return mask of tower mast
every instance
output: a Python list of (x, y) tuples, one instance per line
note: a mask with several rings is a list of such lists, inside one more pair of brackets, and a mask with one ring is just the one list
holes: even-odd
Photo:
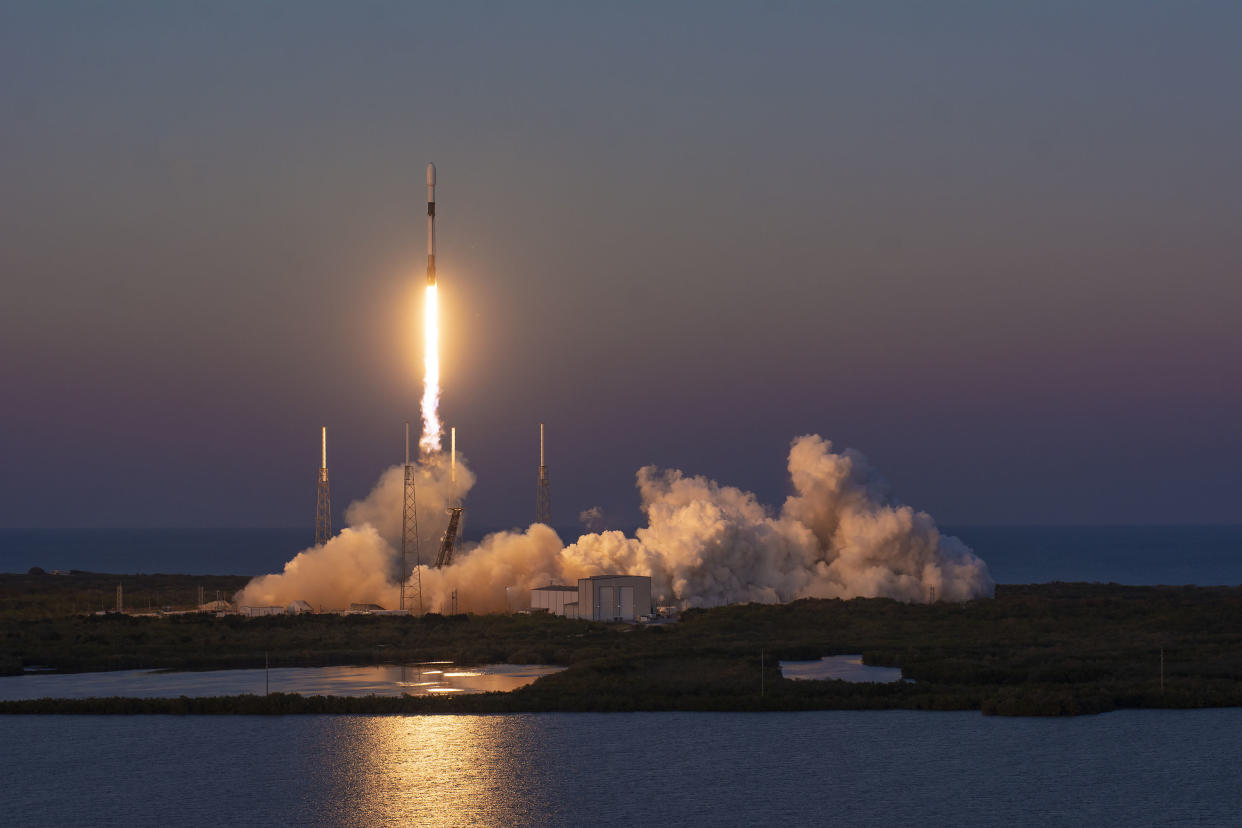
[(415, 468), (411, 463), (409, 457), (409, 422), (405, 421), (405, 445), (404, 488), (402, 529), (402, 567), (400, 599), (400, 609), (407, 609), (406, 591), (409, 574), (409, 555), (413, 552), (415, 559), (415, 576), (418, 600), (418, 612), (422, 614), (421, 563), (418, 546), (418, 531), (415, 478)]

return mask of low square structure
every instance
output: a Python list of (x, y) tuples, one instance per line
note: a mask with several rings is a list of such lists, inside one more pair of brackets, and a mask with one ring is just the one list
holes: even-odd
[(564, 616), (568, 615), (565, 609), (567, 603), (577, 601), (579, 592), (578, 587), (565, 585), (547, 585), (547, 586), (531, 589), (530, 609), (535, 610), (545, 610), (551, 614)]
[(635, 622), (642, 616), (651, 615), (651, 578), (647, 576), (621, 575), (602, 575), (579, 580), (577, 613), (579, 618), (600, 621), (616, 621)]
[(651, 578), (647, 576), (623, 575), (604, 575), (580, 579), (577, 587), (562, 585), (549, 585), (532, 589), (530, 607), (532, 611), (543, 611), (569, 618), (614, 622), (636, 622), (652, 613), (651, 592)]

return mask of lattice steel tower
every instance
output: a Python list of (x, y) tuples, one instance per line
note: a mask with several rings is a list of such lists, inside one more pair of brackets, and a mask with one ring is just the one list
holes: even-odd
[(315, 524), (315, 545), (319, 546), (327, 542), (332, 536), (332, 523), (329, 488), (329, 476), (326, 461), (326, 425), (322, 430), (322, 458), (318, 478), (318, 491)]
[(544, 451), (544, 425), (540, 423), (540, 459), (537, 488), (536, 515), (536, 522), (551, 526), (550, 483), (547, 466), (545, 462)]
[(450, 519), (443, 537), (435, 565), (438, 568), (443, 568), (452, 564), (453, 556), (459, 537), (461, 518), (463, 507), (455, 506), (447, 509)]
[(409, 557), (412, 551), (415, 558), (414, 572), (418, 603), (418, 613), (423, 613), (423, 606), (421, 586), (421, 558), (419, 550), (415, 476), (415, 468), (409, 461), (409, 425), (408, 420), (405, 424), (405, 449), (402, 548), (402, 572), (400, 602), (401, 609), (407, 609), (406, 594), (410, 572)]

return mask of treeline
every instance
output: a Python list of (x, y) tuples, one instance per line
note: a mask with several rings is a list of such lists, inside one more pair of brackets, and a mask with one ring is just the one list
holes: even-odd
[(443, 616), (435, 614), (415, 617), (324, 614), (249, 618), (195, 614), (161, 617), (139, 617), (114, 614), (0, 621), (3, 638), (0, 651), (0, 670), (14, 675), (28, 665), (68, 672), (154, 668), (187, 670), (338, 665), (448, 660), (458, 664), (515, 663), (567, 664), (613, 652), (624, 642), (611, 627), (540, 615)]
[(196, 609), (199, 587), (203, 588), (205, 600), (215, 600), (218, 591), (227, 601), (251, 579), (247, 576), (224, 575), (144, 574), (118, 575), (72, 570), (64, 574), (51, 574), (37, 567), (24, 574), (0, 573), (0, 621), (24, 619), (29, 620), (99, 612), (110, 612), (116, 610), (116, 586), (122, 585), (123, 608), (128, 612), (158, 611), (164, 608), (180, 611)]

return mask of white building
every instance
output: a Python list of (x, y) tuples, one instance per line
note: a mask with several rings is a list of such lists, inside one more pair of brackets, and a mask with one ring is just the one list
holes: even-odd
[(549, 585), (532, 589), (531, 593), (530, 608), (534, 610), (544, 610), (555, 615), (566, 616), (565, 604), (578, 601), (578, 587), (563, 585)]
[(308, 613), (312, 613), (313, 609), (311, 605), (304, 600), (298, 599), (289, 604), (286, 608), (286, 614), (293, 615)]
[(531, 590), (531, 610), (543, 610), (570, 618), (603, 621), (638, 621), (640, 617), (652, 615), (651, 580), (649, 576), (607, 575), (580, 579), (577, 587), (550, 585)]

